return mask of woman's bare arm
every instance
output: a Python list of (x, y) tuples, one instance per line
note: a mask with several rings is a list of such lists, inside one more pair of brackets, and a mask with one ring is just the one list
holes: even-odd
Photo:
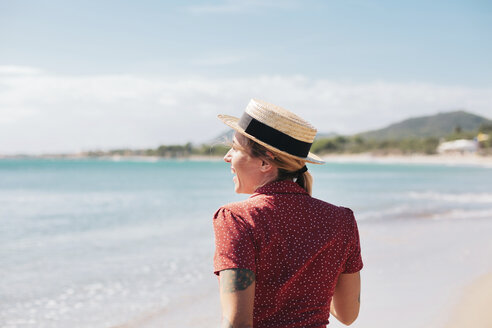
[(356, 319), (359, 313), (360, 303), (360, 291), (361, 287), (360, 276), (360, 272), (356, 272), (356, 273), (340, 274), (331, 303), (330, 313), (341, 322), (346, 325), (352, 324)]
[(255, 274), (251, 270), (245, 269), (228, 269), (219, 272), (220, 295), (222, 310), (222, 323), (221, 328), (253, 328), (253, 314), (255, 290)]

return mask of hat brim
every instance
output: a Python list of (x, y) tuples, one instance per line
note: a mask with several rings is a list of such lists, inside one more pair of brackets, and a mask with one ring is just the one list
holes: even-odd
[(325, 162), (318, 156), (310, 152), (309, 152), (308, 156), (304, 158), (292, 155), (284, 151), (278, 149), (260, 140), (249, 134), (242, 128), (238, 125), (239, 119), (235, 117), (223, 114), (218, 115), (218, 117), (222, 122), (243, 135), (265, 147), (273, 151), (278, 152), (284, 155), (304, 161), (309, 163), (316, 164), (325, 164)]

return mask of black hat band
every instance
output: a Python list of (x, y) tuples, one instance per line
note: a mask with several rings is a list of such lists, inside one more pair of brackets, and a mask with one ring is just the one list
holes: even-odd
[(271, 146), (295, 156), (303, 158), (308, 157), (309, 151), (312, 143), (304, 142), (294, 138), (261, 122), (252, 117), (245, 112), (239, 121), (238, 124), (246, 133)]

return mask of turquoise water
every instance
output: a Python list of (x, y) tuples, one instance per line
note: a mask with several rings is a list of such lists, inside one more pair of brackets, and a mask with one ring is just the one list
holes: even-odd
[[(116, 325), (153, 310), (164, 309), (180, 301), (183, 296), (200, 289), (212, 274), (213, 235), (211, 220), (214, 211), (224, 203), (243, 199), (248, 196), (234, 194), (231, 174), (228, 165), (219, 161), (158, 161), (154, 162), (94, 160), (18, 160), (0, 159), (0, 310), (0, 327), (108, 327)], [(492, 218), (492, 169), (436, 165), (357, 164), (329, 164), (309, 167), (315, 179), (314, 196), (338, 205), (350, 207), (355, 211), (360, 226), (384, 223), (390, 225), (413, 220), (466, 220)]]

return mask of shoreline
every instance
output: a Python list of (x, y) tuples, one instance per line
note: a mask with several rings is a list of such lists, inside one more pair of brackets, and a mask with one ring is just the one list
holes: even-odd
[(492, 156), (466, 155), (457, 154), (449, 155), (424, 155), (420, 154), (410, 155), (374, 155), (370, 153), (362, 153), (360, 154), (350, 154), (330, 155), (320, 156), (328, 163), (366, 163), (389, 164), (429, 164), (433, 165), (466, 166), (475, 166), (492, 168)]
[[(477, 221), (478, 227), (462, 221), (452, 221), (450, 226), (444, 222), (424, 222), (418, 220), (388, 227), (384, 224), (360, 225), (360, 232), (365, 244), (364, 250), (366, 261), (365, 268), (360, 272), (363, 276), (363, 305), (359, 317), (351, 327), (358, 328), (383, 328), (394, 327), (397, 321), (402, 328), (419, 327), (436, 327), (449, 328), (468, 327), (481, 328), (490, 327), (492, 316), (485, 311), (492, 300), (488, 292), (492, 286), (492, 273), (489, 266), (483, 267), (479, 255), (459, 259), (469, 248), (478, 249), (486, 243), (486, 227), (491, 226), (485, 221)], [(146, 312), (110, 328), (146, 328), (196, 326), (207, 328), (217, 327), (220, 323), (220, 307), (215, 276), (206, 275), (200, 293), (193, 292), (175, 299), (166, 307), (159, 310)], [(459, 235), (463, 235), (466, 239), (473, 237), (477, 243), (459, 243), (449, 247), (445, 247), (438, 253), (427, 253), (422, 257), (423, 251), (431, 248), (437, 232), (443, 233), (444, 243), (448, 244)], [(331, 315), (329, 327), (340, 328), (346, 327)], [(446, 275), (449, 269), (459, 267), (474, 266), (473, 272), (466, 270), (457, 270)], [(404, 297), (398, 298), (389, 305), (388, 300), (394, 298), (394, 290), (398, 290)], [(400, 323), (401, 317), (415, 314), (419, 314)], [(193, 313), (192, 316), (183, 316), (183, 313)], [(385, 251), (390, 248), (394, 251)], [(437, 276), (443, 279), (436, 280)], [(424, 300), (421, 292), (424, 291)], [(386, 236), (391, 232), (391, 237)]]
[[(425, 155), (421, 154), (407, 155), (376, 155), (369, 153), (360, 153), (358, 154), (332, 154), (320, 156), (327, 163), (359, 163), (392, 164), (415, 164), (436, 165), (459, 166), (472, 166), (492, 168), (492, 156), (483, 156), (471, 154)], [(118, 162), (120, 161), (155, 162), (171, 160), (176, 161), (204, 161), (211, 162), (222, 161), (223, 156), (212, 156), (194, 155), (186, 157), (177, 157), (173, 158), (154, 156), (123, 156), (119, 155), (111, 156), (100, 156), (96, 157), (79, 155), (37, 155), (33, 156), (15, 155), (0, 155), (0, 160), (7, 159), (18, 160), (27, 159), (50, 159), (81, 160), (88, 159), (112, 161)]]
[(119, 162), (120, 161), (149, 162), (149, 163), (163, 161), (170, 161), (168, 160), (177, 161), (208, 161), (210, 162), (221, 161), (223, 157), (215, 156), (202, 156), (176, 157), (143, 156), (123, 156), (119, 155), (109, 156), (94, 156), (72, 155), (35, 155), (31, 156), (25, 155), (0, 155), (0, 160), (34, 160), (38, 159), (43, 160), (95, 160)]

